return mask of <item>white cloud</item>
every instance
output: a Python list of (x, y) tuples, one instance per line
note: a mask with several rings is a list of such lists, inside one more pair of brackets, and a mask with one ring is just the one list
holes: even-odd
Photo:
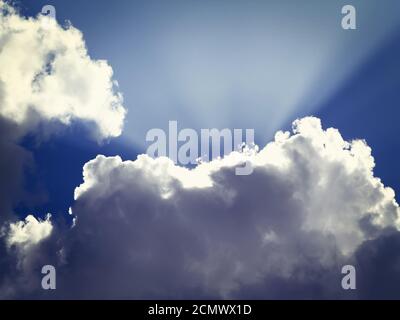
[(15, 10), (0, 0), (0, 115), (17, 123), (26, 130), (34, 130), (39, 122), (58, 121), (68, 125), (74, 120), (93, 122), (96, 126), (96, 134), (98, 139), (120, 135), (126, 111), (122, 105), (122, 95), (115, 90), (117, 84), (112, 80), (113, 70), (104, 60), (94, 60), (89, 57), (82, 34), (79, 30), (71, 26), (64, 28), (48, 17), (40, 15), (36, 18), (25, 18), (17, 14)]
[(24, 250), (28, 249), (32, 246), (37, 244), (48, 237), (51, 233), (53, 228), (52, 224), (50, 220), (51, 215), (47, 215), (45, 220), (36, 219), (33, 215), (28, 215), (25, 219), (25, 221), (20, 221), (13, 223), (9, 224), (9, 230), (6, 236), (6, 242), (9, 247), (16, 246)]
[(1, 237), (5, 240), (3, 245), (3, 240), (0, 244), (0, 251), (1, 255), (0, 264), (3, 266), (0, 274), (0, 299), (8, 299), (11, 297), (20, 297), (33, 291), (39, 289), (38, 284), (40, 284), (40, 272), (38, 272), (44, 264), (48, 264), (53, 253), (54, 249), (49, 249), (49, 245), (52, 245), (50, 238), (55, 229), (50, 219), (52, 215), (48, 214), (44, 220), (38, 219), (32, 215), (28, 215), (25, 220), (12, 223), (2, 227)]
[[(75, 191), (74, 214), (77, 218), (76, 224), (64, 243), (66, 260), (82, 251), (97, 263), (87, 259), (71, 260), (66, 276), (72, 289), (75, 282), (92, 289), (86, 293), (95, 297), (108, 288), (110, 296), (151, 297), (172, 297), (193, 293), (194, 288), (202, 293), (227, 297), (240, 296), (241, 287), (268, 282), (275, 278), (290, 279), (294, 282), (313, 277), (310, 270), (333, 270), (344, 261), (353, 259), (353, 253), (367, 240), (376, 239), (386, 227), (399, 228), (399, 208), (392, 189), (386, 187), (373, 175), (374, 162), (370, 148), (362, 140), (344, 141), (337, 129), (322, 130), (320, 119), (309, 117), (293, 122), (293, 134), (278, 132), (275, 140), (253, 155), (234, 153), (222, 159), (200, 165), (192, 170), (175, 166), (168, 158), (153, 159), (143, 154), (135, 161), (122, 161), (120, 157), (99, 156), (84, 166), (84, 182)], [(255, 171), (249, 176), (235, 176), (235, 168), (245, 160), (251, 161)], [(97, 276), (108, 271), (108, 281), (100, 280)], [(82, 280), (77, 270), (88, 276)], [(120, 280), (130, 278), (127, 283)], [(110, 260), (116, 267), (109, 266)], [(89, 276), (91, 270), (98, 270)]]

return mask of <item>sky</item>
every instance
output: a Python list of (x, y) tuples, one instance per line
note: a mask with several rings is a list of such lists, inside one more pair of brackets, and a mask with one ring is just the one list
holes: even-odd
[[(84, 0), (76, 4), (64, 0), (46, 1), (18, 0), (8, 7), (0, 0), (0, 129), (1, 168), (0, 226), (0, 299), (42, 299), (87, 298), (118, 299), (155, 298), (360, 299), (400, 297), (395, 283), (400, 277), (398, 247), (400, 242), (397, 195), (400, 190), (398, 166), (400, 155), (396, 134), (399, 99), (400, 5), (397, 1), (255, 1), (230, 0), (182, 1), (100, 1)], [(179, 129), (254, 129), (257, 151), (227, 154), (224, 158), (186, 168), (167, 159), (146, 157), (146, 132), (157, 127), (167, 132), (169, 121), (177, 121)], [(57, 271), (57, 290), (43, 290), (40, 285), (42, 265), (54, 265)], [(341, 8), (348, 3), (356, 8), (357, 30), (343, 30)], [(341, 267), (351, 264), (357, 272), (357, 290), (343, 290)], [(56, 8), (56, 21), (38, 14), (47, 3)], [(252, 165), (252, 174), (238, 177), (234, 170), (244, 162)]]

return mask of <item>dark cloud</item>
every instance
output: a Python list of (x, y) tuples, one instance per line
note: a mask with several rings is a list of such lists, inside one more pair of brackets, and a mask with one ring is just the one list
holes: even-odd
[(33, 166), (33, 160), (29, 151), (21, 147), (17, 144), (19, 133), (18, 127), (10, 121), (4, 119), (0, 117), (0, 170), (1, 174), (0, 185), (0, 223), (12, 217), (14, 205), (24, 196), (24, 171)]
[[(17, 143), (19, 139), (19, 130), (17, 126), (10, 121), (0, 117), (0, 170), (1, 174), (0, 185), (0, 235), (5, 233), (4, 224), (7, 222), (14, 221), (18, 219), (14, 211), (14, 207), (23, 199), (27, 197), (24, 187), (24, 178), (26, 170), (33, 166), (33, 160), (30, 152), (19, 146)], [(4, 239), (0, 237), (0, 285), (2, 289), (2, 293), (0, 297), (13, 293), (12, 289), (9, 285), (13, 280), (17, 263), (17, 258), (9, 254)], [(0, 101), (2, 95), (0, 91)]]
[(392, 228), (387, 228), (380, 236), (375, 239), (364, 242), (358, 249), (355, 254), (358, 285), (359, 298), (366, 299), (400, 299), (400, 232)]

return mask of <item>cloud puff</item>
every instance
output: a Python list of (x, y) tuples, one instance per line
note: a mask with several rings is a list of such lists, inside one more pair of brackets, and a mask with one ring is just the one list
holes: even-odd
[[(167, 158), (153, 159), (143, 154), (135, 161), (122, 161), (120, 157), (105, 157), (100, 155), (86, 164), (83, 171), (84, 181), (75, 191), (75, 202), (71, 211), (77, 220), (73, 228), (65, 232), (53, 232), (48, 241), (56, 244), (59, 255), (57, 291), (47, 297), (90, 298), (224, 298), (352, 297), (352, 293), (341, 290), (341, 267), (348, 262), (359, 267), (360, 261), (376, 261), (374, 247), (383, 242), (389, 230), (397, 235), (399, 208), (392, 189), (385, 187), (373, 173), (374, 161), (369, 147), (361, 140), (346, 142), (335, 128), (322, 129), (320, 119), (309, 117), (293, 122), (293, 133), (278, 132), (274, 140), (257, 153), (245, 154), (235, 152), (222, 159), (202, 164), (191, 170), (177, 166)], [(237, 176), (234, 169), (245, 161), (252, 161), (254, 172), (248, 176)], [(368, 268), (363, 264), (364, 287), (368, 287)], [(50, 259), (37, 259), (39, 263), (47, 264)], [(355, 295), (368, 296), (367, 291)]]
[(0, 252), (1, 256), (0, 263), (1, 270), (0, 275), (0, 299), (14, 297), (23, 298), (25, 294), (31, 294), (33, 288), (38, 289), (41, 264), (44, 260), (48, 262), (54, 251), (54, 248), (50, 248), (51, 242), (46, 243), (45, 240), (49, 238), (53, 231), (53, 225), (50, 219), (49, 213), (44, 220), (38, 219), (32, 215), (28, 215), (24, 221), (19, 221), (6, 225), (1, 228), (1, 236), (3, 236), (5, 241), (0, 241)]
[(7, 233), (7, 237), (6, 242), (9, 247), (16, 246), (26, 250), (33, 245), (35, 245), (50, 235), (52, 231), (52, 224), (50, 220), (51, 215), (47, 215), (45, 220), (43, 221), (37, 219), (32, 215), (28, 215), (25, 219), (25, 221), (20, 221), (13, 223), (9, 224), (9, 230)]
[(36, 129), (38, 124), (45, 122), (58, 121), (64, 124), (69, 124), (74, 120), (80, 120), (95, 124), (97, 139), (120, 136), (126, 111), (122, 105), (122, 95), (115, 90), (117, 84), (112, 80), (113, 70), (104, 60), (94, 60), (89, 57), (81, 32), (72, 26), (62, 27), (55, 22), (52, 18), (40, 15), (36, 18), (24, 18), (17, 13), (14, 8), (0, 1), (0, 115), (18, 124), (25, 132)]

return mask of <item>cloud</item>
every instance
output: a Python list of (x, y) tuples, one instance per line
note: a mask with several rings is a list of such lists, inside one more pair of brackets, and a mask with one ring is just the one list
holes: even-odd
[(39, 15), (35, 18), (22, 17), (15, 8), (4, 1), (0, 0), (0, 151), (1, 155), (0, 166), (2, 177), (0, 184), (0, 228), (5, 221), (15, 221), (13, 208), (23, 200), (35, 198), (33, 185), (28, 192), (24, 187), (26, 170), (34, 168), (34, 161), (31, 152), (18, 144), (28, 134), (35, 136), (51, 133), (61, 124), (68, 125), (75, 121), (87, 123), (92, 130), (92, 134), (97, 140), (120, 135), (126, 110), (122, 107), (122, 96), (116, 89), (115, 83), (112, 79), (112, 69), (105, 61), (90, 59), (81, 32), (72, 26), (62, 27), (49, 17)]
[(0, 117), (0, 170), (1, 174), (0, 185), (0, 228), (2, 222), (7, 219), (10, 219), (13, 215), (13, 206), (20, 200), (25, 197), (25, 193), (23, 189), (24, 179), (24, 169), (31, 167), (33, 163), (33, 159), (30, 152), (15, 143), (19, 134), (17, 125)]
[(6, 242), (9, 247), (14, 246), (20, 247), (21, 249), (26, 250), (33, 245), (37, 244), (50, 235), (52, 231), (52, 224), (50, 220), (51, 215), (47, 215), (45, 220), (43, 221), (37, 219), (32, 215), (28, 215), (25, 219), (25, 221), (20, 221), (13, 223), (9, 224), (9, 230), (7, 233), (7, 237)]
[(0, 275), (0, 299), (8, 299), (12, 297), (24, 298), (25, 296), (30, 297), (33, 288), (37, 289), (40, 284), (41, 266), (43, 261), (54, 261), (60, 258), (59, 253), (55, 250), (54, 245), (51, 241), (46, 242), (51, 235), (54, 229), (50, 214), (43, 220), (36, 218), (32, 215), (28, 215), (24, 221), (19, 221), (3, 226), (1, 234), (5, 241), (0, 242), (0, 252), (2, 255), (0, 261), (1, 270)]
[[(365, 296), (368, 291), (352, 293), (341, 290), (341, 267), (349, 263), (358, 266), (359, 256), (368, 256), (375, 263), (367, 248), (386, 235), (389, 229), (398, 234), (399, 207), (395, 200), (393, 190), (387, 187), (373, 174), (374, 162), (370, 149), (363, 140), (344, 141), (337, 129), (324, 130), (319, 119), (308, 117), (293, 122), (293, 133), (278, 132), (274, 140), (257, 153), (245, 154), (235, 152), (222, 159), (202, 164), (191, 170), (177, 166), (167, 158), (153, 159), (143, 154), (135, 161), (122, 161), (120, 157), (98, 156), (86, 164), (83, 171), (84, 181), (75, 191), (75, 202), (71, 210), (77, 220), (74, 227), (64, 232), (53, 232), (50, 239), (62, 256), (57, 265), (58, 285), (56, 292), (46, 297), (91, 298), (270, 298), (310, 297), (325, 298)], [(246, 160), (252, 162), (254, 170), (250, 176), (237, 176), (234, 169)], [(49, 260), (38, 260), (43, 265)]]
[(97, 139), (120, 136), (126, 111), (122, 104), (122, 95), (117, 90), (117, 83), (112, 80), (113, 70), (104, 60), (94, 60), (89, 57), (83, 37), (81, 32), (72, 26), (62, 27), (55, 22), (52, 18), (40, 15), (35, 18), (25, 18), (19, 15), (14, 8), (0, 1), (0, 115), (24, 128), (23, 132), (30, 132), (38, 129), (39, 124), (47, 124), (54, 122), (60, 122), (67, 125), (76, 120), (94, 124), (95, 129), (94, 133)]
[(355, 254), (355, 266), (358, 271), (357, 276), (358, 286), (360, 293), (359, 297), (363, 299), (400, 299), (399, 285), (400, 277), (400, 233), (392, 228), (389, 228), (383, 231), (381, 236), (375, 239), (367, 241), (360, 246)]
[(90, 129), (90, 133), (97, 141), (120, 135), (126, 111), (122, 105), (123, 99), (116, 82), (112, 80), (113, 72), (105, 60), (94, 60), (90, 58), (81, 32), (70, 25), (62, 27), (49, 17), (39, 15), (35, 18), (26, 18), (21, 16), (14, 7), (0, 0), (0, 169), (1, 173), (0, 186), (0, 297), (17, 296), (21, 298), (35, 286), (40, 275), (39, 261), (45, 261), (61, 259), (61, 253), (55, 250), (50, 236), (55, 233), (55, 225), (48, 219), (43, 221), (31, 215), (21, 222), (14, 212), (15, 206), (28, 202), (37, 202), (43, 196), (37, 194), (37, 186), (33, 184), (26, 189), (26, 177), (27, 169), (32, 175), (35, 164), (31, 152), (19, 144), (28, 134), (35, 137), (52, 134), (61, 127), (70, 125), (74, 122), (84, 123)]
[(34, 169), (34, 160), (31, 153), (19, 144), (27, 134), (36, 137), (54, 132), (60, 124), (69, 125), (75, 121), (86, 123), (95, 139), (100, 140), (110, 137), (118, 136), (121, 132), (126, 111), (122, 105), (122, 95), (118, 92), (112, 77), (112, 69), (105, 61), (90, 59), (81, 32), (72, 26), (62, 27), (49, 17), (39, 15), (35, 18), (26, 18), (20, 15), (14, 7), (0, 0), (0, 154), (0, 168), (2, 175), (0, 182), (0, 228), (4, 221), (15, 220), (13, 208), (28, 198), (32, 203), (36, 186), (31, 185), (28, 192), (24, 187), (26, 169)]

